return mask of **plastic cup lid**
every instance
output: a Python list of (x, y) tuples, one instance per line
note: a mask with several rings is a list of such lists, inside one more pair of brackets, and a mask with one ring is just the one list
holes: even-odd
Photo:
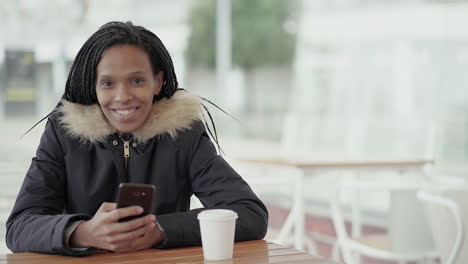
[(237, 219), (238, 217), (237, 213), (231, 210), (225, 209), (210, 209), (202, 211), (198, 215), (198, 219), (203, 220), (226, 220)]

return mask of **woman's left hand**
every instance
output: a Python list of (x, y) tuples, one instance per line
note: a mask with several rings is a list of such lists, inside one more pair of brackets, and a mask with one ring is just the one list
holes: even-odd
[(153, 247), (162, 243), (165, 239), (165, 234), (160, 228), (158, 224), (154, 224), (156, 225), (150, 231), (139, 237), (133, 240), (129, 241), (122, 241), (118, 248), (115, 252), (129, 252), (147, 249)]

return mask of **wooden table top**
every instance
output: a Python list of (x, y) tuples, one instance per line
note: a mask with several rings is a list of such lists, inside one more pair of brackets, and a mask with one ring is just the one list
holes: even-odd
[(189, 263), (212, 263), (229, 264), (233, 263), (246, 264), (283, 263), (299, 263), (330, 264), (340, 264), (338, 262), (301, 252), (294, 249), (262, 240), (235, 243), (234, 249), (234, 255), (233, 259), (221, 261), (204, 261), (202, 247), (194, 247), (162, 250), (156, 249), (152, 249), (128, 253), (110, 253), (98, 252), (86, 257), (72, 257), (32, 253), (26, 253), (6, 254), (0, 255), (0, 264), (51, 264), (58, 263), (102, 264), (109, 263), (117, 264), (124, 263)]
[(298, 157), (299, 158), (269, 157), (263, 158), (239, 158), (239, 161), (251, 163), (270, 165), (291, 166), (304, 169), (321, 168), (333, 168), (372, 167), (420, 167), (434, 163), (434, 160), (418, 159), (345, 159), (347, 158), (339, 159), (340, 158), (332, 159), (321, 159)]

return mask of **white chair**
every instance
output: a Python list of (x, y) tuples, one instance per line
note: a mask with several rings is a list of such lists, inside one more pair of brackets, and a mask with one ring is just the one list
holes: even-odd
[[(441, 195), (437, 195), (429, 191), (418, 191), (418, 198), (426, 204), (427, 214), (431, 224), (433, 237), (440, 252), (442, 260), (442, 264), (462, 264), (462, 259), (459, 258), (463, 245), (465, 236), (464, 227), (464, 221), (460, 211), (460, 209), (456, 202)], [(463, 263), (467, 261), (464, 258)]]
[[(402, 153), (412, 158), (416, 157), (422, 159), (433, 159), (435, 128), (434, 122), (425, 118), (416, 118), (412, 116), (399, 117), (393, 116), (387, 119), (370, 121), (365, 119), (348, 119), (341, 117), (327, 117), (319, 119), (311, 119), (310, 114), (298, 112), (288, 112), (285, 117), (283, 136), (281, 141), (284, 153), (291, 157), (306, 155), (312, 152), (321, 152), (325, 155), (329, 153), (340, 153), (353, 157), (367, 154), (371, 157), (381, 155), (386, 157), (386, 155), (400, 157)], [(400, 197), (411, 197), (413, 203), (404, 203), (403, 210), (419, 210), (420, 215), (424, 215), (421, 208), (417, 206), (416, 192), (414, 188), (410, 192), (404, 191), (394, 196), (396, 200), (401, 200)], [(382, 135), (387, 135), (385, 142), (378, 150), (367, 150), (366, 140), (381, 140)], [(397, 227), (392, 230), (396, 237), (401, 234), (406, 232), (405, 223), (399, 223), (399, 219), (392, 219)], [(353, 235), (360, 236), (360, 217), (355, 213), (352, 218), (353, 224)], [(415, 241), (421, 242), (426, 239), (420, 235), (421, 239), (407, 239), (410, 245)], [(395, 248), (401, 247), (406, 248), (408, 243), (398, 243)], [(427, 231), (428, 227), (423, 226), (417, 230)], [(351, 172), (346, 177), (356, 174)], [(353, 208), (359, 210), (359, 205)], [(392, 208), (392, 210), (399, 210), (399, 208)], [(304, 203), (299, 207), (304, 208)], [(426, 247), (432, 249), (432, 245)], [(343, 136), (343, 131), (347, 132)]]
[[(242, 176), (249, 184), (255, 193), (262, 198), (266, 198), (269, 201), (280, 207), (289, 208), (290, 210), (285, 221), (272, 240), (276, 243), (283, 245), (292, 245), (299, 250), (303, 250), (301, 241), (298, 241), (298, 235), (295, 229), (296, 221), (303, 218), (303, 199), (302, 194), (303, 184), (302, 175), (296, 169), (283, 166), (252, 164), (240, 162), (232, 161), (231, 164)], [(307, 244), (309, 251), (315, 252), (315, 245), (311, 244)]]
[[(342, 211), (342, 195), (344, 190), (352, 193), (375, 192), (393, 192), (408, 193), (413, 192), (415, 197), (417, 186), (404, 184), (381, 184), (359, 181), (349, 182), (343, 181), (337, 189), (335, 198), (331, 202), (332, 215), (333, 221), (337, 235), (338, 244), (341, 250), (344, 261), (348, 264), (355, 264), (360, 263), (360, 257), (365, 256), (373, 258), (401, 263), (416, 262), (426, 262), (435, 259), (438, 255), (431, 243), (431, 238), (425, 238), (420, 236), (425, 234), (416, 226), (414, 221), (410, 221), (412, 216), (408, 215), (400, 216), (398, 220), (400, 229), (402, 224), (407, 223), (412, 226), (403, 227), (408, 231), (407, 241), (411, 241), (402, 248), (393, 240), (391, 223), (387, 224), (389, 232), (383, 234), (371, 235), (362, 235), (355, 237), (348, 235), (345, 220)], [(390, 216), (386, 219), (396, 219)], [(428, 240), (430, 243), (423, 243)]]
[[(293, 245), (298, 250), (302, 250), (306, 249), (312, 253), (316, 253), (316, 246), (310, 239), (304, 239), (304, 202), (303, 193), (304, 189), (303, 172), (293, 167), (271, 163), (267, 164), (250, 163), (241, 160), (239, 161), (235, 160), (228, 160), (232, 166), (238, 171), (251, 186), (256, 193), (261, 195), (268, 196), (269, 200), (280, 207), (290, 208), (287, 218), (273, 238), (275, 243), (286, 245)], [(288, 157), (300, 156), (305, 150), (303, 146), (308, 145), (301, 141), (311, 136), (302, 132), (313, 130), (310, 123), (305, 122), (310, 125), (305, 129), (299, 117), (296, 113), (287, 113), (285, 116), (281, 144), (275, 145), (273, 149), (269, 145), (265, 150), (261, 143), (251, 145), (247, 155), (241, 157), (244, 159), (251, 158), (255, 159), (256, 155), (262, 158), (268, 157), (275, 158), (284, 154)]]
[(468, 184), (465, 178), (449, 176), (431, 176), (429, 185), (424, 188), (418, 195), (419, 199), (425, 202), (425, 213), (430, 221), (432, 234), (436, 248), (440, 251), (442, 264), (464, 264), (468, 258), (468, 243), (464, 243), (465, 230), (468, 228), (468, 223), (466, 217), (468, 210)]

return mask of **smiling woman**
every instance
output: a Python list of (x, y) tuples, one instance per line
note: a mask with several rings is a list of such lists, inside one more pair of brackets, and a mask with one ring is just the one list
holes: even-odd
[(97, 67), (97, 77), (96, 92), (100, 107), (103, 113), (111, 125), (117, 129), (120, 133), (128, 133), (132, 132), (143, 125), (149, 114), (153, 103), (153, 98), (160, 93), (164, 74), (160, 71), (154, 75), (152, 69), (151, 64), (148, 57), (144, 51), (137, 47), (129, 45), (122, 45), (113, 47), (104, 52), (100, 61)]
[[(236, 226), (235, 240), (240, 241), (264, 238), (267, 228), (268, 214), (264, 205), (252, 191), (248, 185), (217, 152), (206, 131), (203, 123), (201, 98), (179, 88), (171, 59), (165, 47), (157, 36), (144, 28), (131, 23), (112, 22), (103, 26), (87, 40), (79, 52), (70, 71), (62, 100), (50, 115), (39, 145), (7, 223), (7, 246), (14, 252), (28, 251), (69, 255), (86, 255), (98, 249), (120, 252), (136, 251), (153, 247), (164, 248), (200, 245), (201, 241), (197, 215), (202, 209), (189, 210), (191, 195), (196, 195), (206, 208), (221, 208), (236, 211), (239, 217)], [(116, 208), (115, 199), (119, 184), (123, 182), (151, 184), (157, 188), (152, 213), (123, 223), (118, 221), (123, 218), (141, 215), (141, 207)]]

